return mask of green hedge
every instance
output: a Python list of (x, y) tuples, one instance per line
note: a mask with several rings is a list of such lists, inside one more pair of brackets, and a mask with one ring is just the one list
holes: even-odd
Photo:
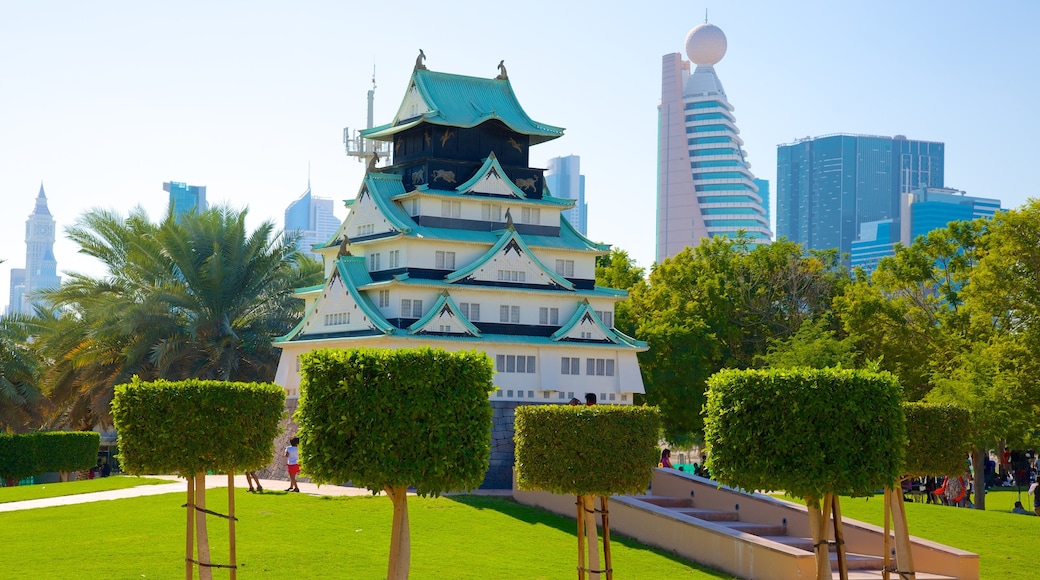
[(604, 405), (600, 406), (575, 406), (534, 405), (517, 407), (516, 412), (515, 433), (517, 481), (520, 489), (539, 489), (560, 494), (589, 495), (635, 494), (644, 493), (658, 462), (658, 443), (661, 425), (660, 413), (656, 407)]
[(273, 455), (273, 442), (278, 432), (278, 424), (284, 413), (284, 390), (275, 384), (192, 380), (177, 382), (162, 381), (144, 382), (136, 378), (131, 383), (116, 386), (112, 407), (113, 420), (118, 434), (121, 468), (130, 474), (165, 473), (194, 474), (210, 470), (222, 472), (259, 469), (269, 463)]
[(32, 434), (34, 440), (36, 473), (51, 471), (67, 472), (92, 468), (96, 466), (100, 444), (100, 434), (96, 432), (72, 432), (55, 431), (51, 432), (39, 432)]
[(908, 446), (902, 474), (913, 477), (930, 476), (960, 475), (966, 470), (966, 454), (971, 448), (971, 428), (970, 413), (965, 409), (950, 405), (937, 405), (916, 402), (903, 404), (907, 425)]
[(35, 443), (32, 435), (18, 434), (6, 434), (0, 433), (0, 478), (7, 479), (21, 479), (38, 474), (35, 453)]
[(440, 349), (323, 349), (303, 355), (301, 365), (301, 397), (295, 417), (299, 427), (301, 468), (318, 483), (341, 483), (349, 481), (374, 491), (382, 491), (384, 487), (415, 486), (419, 495), (436, 495), (445, 491), (476, 488), (481, 482), (489, 466), (492, 409), (487, 395), (494, 389), (492, 363), (485, 353), (477, 351), (449, 353)]
[(825, 493), (862, 495), (895, 483), (901, 474), (906, 446), (906, 429), (902, 406), (902, 390), (892, 374), (850, 370), (792, 368), (760, 370), (723, 370), (710, 378), (705, 409), (705, 436), (711, 450), (708, 465), (714, 477), (722, 483), (749, 490), (782, 490), (796, 496), (822, 498)]

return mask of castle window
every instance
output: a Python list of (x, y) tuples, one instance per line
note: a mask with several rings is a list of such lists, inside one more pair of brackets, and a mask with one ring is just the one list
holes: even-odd
[(510, 373), (521, 373), (532, 374), (536, 372), (536, 364), (534, 356), (515, 355), (506, 355), (500, 354), (496, 356), (496, 368), (497, 372)]
[(574, 277), (574, 260), (570, 260), (556, 259), (556, 273), (565, 277)]
[(401, 299), (401, 318), (421, 318), (423, 309), (422, 306), (422, 300)]
[(603, 322), (608, 328), (613, 328), (613, 311), (598, 311), (598, 310), (594, 312)]
[(446, 217), (459, 218), (461, 215), (461, 201), (442, 201), (442, 217)]
[(521, 209), (521, 223), (532, 224), (538, 224), (540, 221), (540, 208), (533, 208), (525, 207)]
[(374, 233), (374, 224), (366, 224), (358, 226), (358, 236), (370, 235)]
[(614, 376), (615, 368), (615, 361), (612, 359), (598, 359), (588, 358), (586, 361), (586, 375), (607, 376)]
[(502, 205), (499, 204), (483, 203), (481, 207), (482, 211), (482, 219), (486, 221), (502, 221)]
[(507, 322), (519, 323), (520, 314), (520, 310), (519, 306), (511, 305), (500, 305), (500, 322), (509, 323)]
[(325, 326), (332, 326), (345, 325), (350, 323), (350, 312), (343, 312), (341, 313), (332, 313), (324, 315)]
[(480, 320), (480, 303), (463, 303), (458, 304), (462, 315), (470, 320), (475, 322)]
[(380, 269), (380, 253), (374, 253), (368, 255), (369, 261), (369, 271), (376, 271)]
[(455, 252), (449, 251), (435, 251), (435, 268), (440, 269), (455, 269)]
[(393, 250), (389, 252), (389, 268), (392, 269), (400, 267), (400, 250)]
[(498, 281), (511, 282), (525, 282), (526, 276), (526, 272), (514, 270), (498, 270)]
[(576, 357), (561, 357), (561, 374), (568, 375), (580, 375), (580, 359)]
[(384, 308), (389, 307), (390, 297), (390, 290), (380, 290), (379, 295), (378, 304), (380, 308)]
[(539, 324), (546, 325), (559, 325), (559, 308), (549, 308), (543, 307), (539, 309)]

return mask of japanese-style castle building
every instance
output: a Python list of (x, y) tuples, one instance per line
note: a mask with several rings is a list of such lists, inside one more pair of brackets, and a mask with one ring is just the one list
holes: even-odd
[(479, 78), (426, 70), (421, 53), (394, 121), (361, 131), (363, 138), (392, 143), (393, 159), (380, 169), (373, 159), (355, 198), (346, 202), (349, 212), (335, 236), (317, 250), (324, 258), (326, 283), (297, 291), (306, 302), (304, 318), (296, 328), (275, 342), (283, 350), (275, 381), (286, 389), (290, 403), (299, 396), (299, 355), (320, 348), (433, 346), (451, 350), (485, 350), (495, 364), (497, 390), (490, 395), (495, 414), (491, 468), (484, 487), (510, 487), (513, 458), (513, 410), (520, 404), (565, 403), (593, 392), (602, 404), (631, 404), (635, 393), (645, 392), (636, 356), (648, 346), (613, 329), (614, 304), (627, 295), (625, 291), (595, 286), (595, 257), (609, 253), (609, 246), (590, 241), (575, 230), (560, 213), (573, 207), (574, 200), (553, 197), (545, 186), (543, 170), (529, 166), (529, 147), (562, 136), (563, 129), (534, 121), (521, 108), (502, 64), (496, 78)]

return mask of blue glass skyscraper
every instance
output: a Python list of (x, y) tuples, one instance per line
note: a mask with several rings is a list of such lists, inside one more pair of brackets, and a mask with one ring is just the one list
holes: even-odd
[(836, 249), (848, 255), (862, 223), (898, 218), (901, 195), (922, 187), (944, 187), (944, 143), (910, 140), (903, 136), (888, 137), (861, 135), (837, 134), (799, 140), (794, 143), (778, 146), (777, 169), (777, 235), (801, 244), (807, 249)]
[(284, 229), (287, 233), (294, 232), (299, 235), (297, 242), (297, 247), (301, 252), (306, 253), (320, 260), (320, 255), (312, 251), (314, 245), (326, 245), (337, 232), (341, 222), (334, 214), (334, 200), (312, 196), (309, 182), (307, 190), (295, 201), (288, 206), (284, 214)]
[(163, 182), (163, 190), (169, 193), (169, 203), (175, 218), (192, 211), (204, 211), (207, 209), (206, 192), (206, 186), (194, 186), (181, 182)]
[(549, 160), (545, 174), (545, 183), (553, 197), (571, 199), (576, 201), (574, 208), (561, 212), (571, 225), (583, 235), (587, 235), (587, 205), (585, 201), (585, 176), (580, 173), (580, 156), (570, 155), (563, 157), (556, 157)]

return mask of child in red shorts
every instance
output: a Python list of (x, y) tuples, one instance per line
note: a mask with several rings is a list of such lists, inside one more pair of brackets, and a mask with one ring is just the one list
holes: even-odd
[(284, 456), (286, 457), (288, 474), (290, 479), (290, 487), (285, 491), (300, 492), (296, 478), (300, 470), (299, 461), (299, 448), (298, 450), (299, 441), (299, 437), (293, 437), (290, 441), (290, 445), (286, 447)]

